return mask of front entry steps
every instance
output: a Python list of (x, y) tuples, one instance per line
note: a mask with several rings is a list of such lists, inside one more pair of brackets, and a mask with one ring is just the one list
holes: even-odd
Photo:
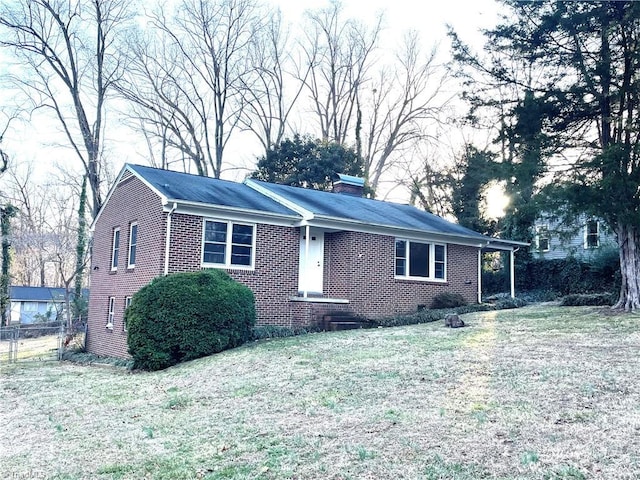
[(323, 316), (322, 327), (324, 331), (336, 331), (365, 328), (372, 328), (372, 324), (369, 320), (364, 320), (348, 312), (339, 312), (335, 313), (329, 314)]

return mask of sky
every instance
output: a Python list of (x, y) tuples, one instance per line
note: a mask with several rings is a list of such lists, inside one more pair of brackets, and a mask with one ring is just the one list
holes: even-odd
[[(501, 6), (494, 0), (451, 0), (438, 2), (409, 0), (342, 0), (346, 18), (356, 18), (366, 24), (371, 24), (380, 12), (384, 13), (385, 20), (380, 45), (393, 46), (399, 42), (404, 32), (412, 28), (419, 31), (425, 48), (437, 46), (442, 61), (449, 60), (449, 44), (446, 34), (446, 25), (450, 24), (466, 42), (478, 49), (482, 47), (482, 37), (479, 32), (480, 28), (495, 25)], [(78, 163), (72, 151), (56, 146), (59, 128), (56, 122), (39, 119), (36, 126), (25, 122), (15, 123), (5, 137), (3, 146), (12, 158), (35, 162), (38, 166), (71, 161)], [(144, 146), (132, 146), (126, 136), (119, 133), (109, 139), (107, 153), (114, 163), (113, 168), (116, 173), (125, 162), (143, 163), (146, 152)], [(329, 0), (264, 0), (282, 9), (285, 22), (295, 25), (299, 23), (306, 10), (319, 8), (329, 4)], [(249, 164), (255, 159), (255, 153), (247, 150), (241, 141), (229, 145), (225, 153), (226, 157), (244, 158), (243, 162)], [(37, 168), (40, 172), (46, 174), (48, 170)], [(111, 121), (117, 114), (111, 111)]]

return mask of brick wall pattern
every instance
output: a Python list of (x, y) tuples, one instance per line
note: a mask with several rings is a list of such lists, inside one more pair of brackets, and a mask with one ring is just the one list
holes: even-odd
[[(325, 233), (324, 264), (324, 297), (346, 299), (349, 303), (318, 303), (290, 300), (298, 295), (298, 263), (300, 232), (297, 228), (264, 224), (257, 224), (255, 263), (253, 270), (232, 269), (226, 270), (233, 278), (245, 284), (255, 293), (258, 325), (300, 326), (320, 324), (324, 315), (339, 312), (350, 312), (363, 317), (374, 318), (414, 311), (423, 305), (428, 307), (436, 294), (446, 291), (459, 293), (472, 304), (477, 298), (477, 248), (447, 244), (447, 282), (394, 279), (394, 237), (357, 232)], [(167, 214), (163, 212), (160, 198), (136, 178), (130, 178), (114, 190), (95, 227), (92, 255), (89, 315), (88, 351), (101, 355), (126, 357), (126, 333), (123, 328), (124, 300), (164, 271), (165, 232)], [(194, 271), (201, 268), (203, 217), (172, 213), (169, 273)], [(136, 267), (132, 269), (126, 269), (130, 222), (138, 222), (138, 241)], [(115, 273), (110, 270), (113, 230), (116, 226), (120, 228), (119, 268)], [(106, 328), (109, 296), (116, 298), (113, 329)]]

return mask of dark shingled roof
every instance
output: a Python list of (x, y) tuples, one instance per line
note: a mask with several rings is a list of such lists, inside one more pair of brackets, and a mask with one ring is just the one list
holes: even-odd
[(363, 198), (340, 194), (255, 181), (259, 185), (313, 213), (317, 216), (361, 222), (368, 224), (394, 227), (419, 231), (468, 237), (486, 241), (486, 237), (474, 231), (412, 206)]
[[(310, 212), (317, 218), (404, 229), (419, 232), (458, 236), (485, 241), (488, 237), (412, 206), (334, 193), (275, 184), (252, 180), (257, 185)], [(127, 165), (168, 200), (183, 201), (275, 214), (284, 215), (301, 218), (299, 214), (245, 184), (137, 165)]]
[(129, 164), (128, 168), (134, 171), (147, 181), (150, 185), (169, 200), (178, 200), (250, 210), (283, 215), (299, 216), (293, 211), (255, 191), (246, 185), (239, 183), (149, 167)]

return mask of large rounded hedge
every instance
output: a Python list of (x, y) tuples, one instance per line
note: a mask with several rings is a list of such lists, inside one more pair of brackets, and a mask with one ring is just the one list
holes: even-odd
[(157, 278), (136, 293), (125, 314), (128, 334), (128, 350), (134, 361), (134, 369), (159, 370), (181, 362), (205, 356), (238, 346), (250, 339), (255, 320), (254, 294), (245, 286), (235, 281), (221, 269), (188, 273), (179, 273)]

